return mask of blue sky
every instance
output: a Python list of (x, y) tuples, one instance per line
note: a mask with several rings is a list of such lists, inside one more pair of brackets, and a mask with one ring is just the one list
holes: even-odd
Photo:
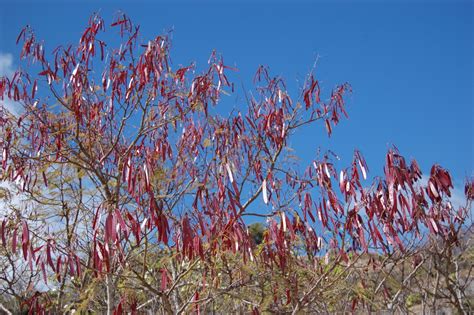
[[(25, 23), (34, 27), (38, 38), (45, 40), (47, 49), (55, 48), (58, 44), (76, 43), (91, 13), (99, 11), (109, 24), (117, 11), (122, 10), (141, 26), (142, 38), (148, 39), (170, 29), (174, 29), (172, 58), (175, 65), (192, 63), (204, 65), (213, 49), (223, 54), (226, 63), (237, 67), (240, 71), (232, 76), (238, 87), (242, 81), (248, 87), (259, 64), (266, 64), (276, 74), (284, 76), (288, 85), (294, 92), (319, 54), (317, 74), (326, 93), (338, 83), (349, 82), (354, 91), (347, 101), (350, 119), (342, 122), (328, 140), (322, 125), (307, 128), (298, 133), (291, 144), (306, 163), (314, 156), (316, 148), (331, 149), (340, 155), (344, 164), (349, 164), (354, 148), (360, 149), (366, 158), (373, 176), (381, 173), (386, 151), (392, 145), (396, 145), (407, 158), (417, 158), (425, 174), (433, 163), (438, 163), (450, 170), (458, 185), (467, 176), (473, 175), (474, 116), (473, 73), (473, 2), (449, 1), (377, 1), (271, 2), (225, 1), (219, 2), (199, 1), (174, 4), (135, 1), (131, 4), (120, 2), (68, 2), (41, 1), (0, 1), (0, 53), (13, 55), (13, 67), (17, 65), (19, 49), (15, 44), (16, 36)], [(244, 106), (243, 98), (236, 97), (223, 105), (229, 108)]]

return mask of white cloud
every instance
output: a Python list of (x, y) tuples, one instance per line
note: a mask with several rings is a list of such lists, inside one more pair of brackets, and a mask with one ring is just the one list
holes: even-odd
[[(13, 55), (9, 53), (4, 53), (0, 52), (0, 76), (11, 77), (15, 71), (14, 66), (13, 59)], [(19, 116), (21, 112), (21, 106), (17, 103), (7, 98), (0, 102), (1, 107), (2, 106), (15, 116)]]
[(8, 76), (8, 77), (12, 75), (14, 71), (13, 68), (13, 55), (8, 53), (1, 53), (0, 51), (0, 76)]
[[(459, 209), (459, 207), (465, 207), (467, 204), (467, 200), (464, 191), (464, 183), (461, 181), (453, 180), (453, 184), (454, 188), (452, 189), (451, 190), (451, 195), (448, 199), (451, 203), (454, 209)], [(418, 185), (425, 186), (427, 186), (429, 178), (429, 175), (427, 175), (423, 174), (421, 179), (419, 180)], [(472, 204), (469, 213), (470, 218), (472, 221), (474, 214), (474, 207)]]
[(5, 98), (2, 102), (0, 99), (0, 105), (2, 106), (15, 116), (20, 116), (21, 113), (20, 108), (21, 105), (7, 98)]
[[(12, 203), (16, 205), (20, 204), (19, 194), (13, 183), (5, 182), (0, 182), (0, 196), (4, 198), (0, 198), (0, 218), (6, 215), (9, 210), (8, 203)], [(13, 76), (15, 69), (14, 71), (13, 55), (9, 53), (4, 53), (0, 52), (0, 77), (4, 76), (9, 77)], [(20, 108), (19, 104), (9, 99), (4, 95), (4, 101), (0, 100), (0, 107), (2, 106), (6, 108), (9, 112), (16, 116), (18, 116), (20, 112), (19, 110)]]

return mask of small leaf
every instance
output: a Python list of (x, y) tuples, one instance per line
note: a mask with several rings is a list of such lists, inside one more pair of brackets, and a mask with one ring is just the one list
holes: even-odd
[(167, 289), (168, 283), (168, 279), (167, 270), (164, 268), (162, 268), (161, 271), (161, 291), (165, 291)]
[(268, 204), (268, 195), (266, 183), (266, 180), (263, 180), (262, 185), (262, 190), (263, 200), (265, 204)]
[(229, 163), (226, 163), (226, 167), (228, 174), (230, 182), (233, 183), (234, 181), (234, 180), (231, 168), (230, 167)]
[(22, 241), (22, 246), (24, 259), (26, 260), (27, 258), (28, 253), (29, 237), (29, 230), (26, 221), (23, 221)]
[(210, 146), (211, 146), (212, 143), (211, 142), (209, 138), (205, 138), (207, 139), (204, 139), (203, 144), (204, 148), (206, 148)]

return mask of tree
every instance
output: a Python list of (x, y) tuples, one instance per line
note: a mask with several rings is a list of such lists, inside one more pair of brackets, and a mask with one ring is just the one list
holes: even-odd
[(248, 228), (250, 236), (255, 244), (258, 245), (262, 243), (263, 239), (263, 234), (265, 230), (265, 228), (263, 224), (259, 222), (248, 225)]
[[(49, 55), (28, 26), (18, 36), (24, 67), (11, 76), (0, 78), (0, 98), (14, 101), (22, 109), (17, 117), (2, 107), (0, 114), (2, 160), (1, 177), (17, 198), (4, 201), (8, 206), (1, 223), (2, 250), (2, 294), (17, 300), (17, 309), (35, 312), (74, 310), (114, 313), (145, 311), (170, 313), (227, 311), (260, 313), (266, 311), (286, 312), (346, 310), (352, 308), (385, 307), (399, 301), (400, 295), (383, 282), (373, 292), (386, 291), (380, 305), (368, 305), (363, 292), (339, 284), (344, 281), (368, 286), (360, 268), (382, 270), (395, 261), (409, 259), (430, 236), (453, 245), (465, 225), (473, 196), (471, 190), (466, 190), (467, 206), (454, 209), (448, 199), (453, 186), (449, 173), (437, 164), (433, 166), (426, 184), (420, 183), (422, 174), (415, 160), (408, 163), (394, 147), (388, 152), (383, 177), (375, 179), (373, 185), (366, 183), (368, 167), (361, 153), (356, 150), (351, 166), (338, 166), (337, 157), (330, 151), (318, 157), (304, 170), (292, 160), (286, 145), (298, 129), (310, 124), (323, 123), (329, 136), (342, 117), (347, 117), (343, 96), (352, 90), (347, 83), (337, 86), (328, 96), (323, 96), (315, 73), (309, 73), (296, 99), (290, 97), (283, 78), (271, 76), (268, 67), (258, 67), (252, 93), (245, 92), (248, 107), (223, 118), (216, 110), (221, 98), (235, 90), (228, 77), (232, 71), (214, 51), (211, 55), (207, 69), (200, 74), (194, 64), (174, 69), (169, 57), (170, 41), (166, 34), (141, 43), (138, 28), (124, 15), (119, 15), (109, 27), (100, 16), (93, 14), (77, 46), (60, 46)], [(266, 219), (265, 225), (248, 229), (247, 218)], [(119, 33), (109, 43), (105, 42), (104, 32)], [(29, 282), (16, 272), (20, 268), (27, 270)]]

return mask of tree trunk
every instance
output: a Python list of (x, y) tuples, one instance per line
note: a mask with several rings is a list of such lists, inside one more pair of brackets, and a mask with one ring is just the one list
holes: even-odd
[(107, 303), (107, 315), (112, 315), (114, 310), (114, 286), (112, 276), (111, 274), (107, 274), (106, 277), (106, 283)]

